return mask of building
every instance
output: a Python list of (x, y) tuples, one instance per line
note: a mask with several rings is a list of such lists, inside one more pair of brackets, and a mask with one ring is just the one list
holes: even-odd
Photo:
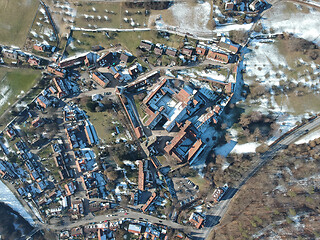
[(101, 57), (98, 54), (90, 52), (90, 53), (87, 54), (84, 60), (85, 65), (89, 68), (95, 68), (96, 66), (95, 67), (97, 60)]
[(151, 130), (160, 122), (164, 122), (161, 120), (166, 120), (162, 126), (165, 129), (169, 132), (176, 126), (184, 121), (186, 116), (190, 116), (200, 108), (204, 103), (206, 101), (203, 95), (199, 91), (187, 86), (179, 91), (173, 85), (171, 81), (164, 78), (158, 85), (151, 90), (143, 101), (145, 111), (149, 117), (146, 124)]
[(187, 47), (183, 47), (181, 51), (181, 53), (189, 57), (191, 57), (194, 51), (194, 48), (189, 46), (185, 46)]
[(14, 128), (10, 127), (8, 127), (8, 129), (6, 131), (7, 136), (11, 138), (11, 139), (15, 137), (16, 136), (16, 132)]
[(155, 48), (154, 49), (154, 53), (157, 55), (162, 55), (164, 52), (164, 46), (160, 44), (156, 44)]
[(71, 236), (74, 237), (79, 237), (83, 236), (84, 232), (83, 233), (83, 228), (81, 227), (75, 227), (77, 228), (72, 228), (70, 232)]
[(199, 229), (204, 225), (205, 219), (200, 213), (194, 212), (193, 212), (190, 217), (189, 220), (189, 222), (193, 225), (198, 229)]
[(209, 50), (207, 55), (207, 59), (220, 62), (225, 64), (228, 63), (229, 59), (229, 56), (227, 54), (214, 51), (210, 50)]
[(176, 57), (178, 51), (177, 50), (177, 49), (169, 47), (167, 48), (165, 53), (167, 54), (165, 55), (168, 55), (172, 57)]
[(44, 45), (42, 44), (34, 44), (33, 48), (35, 51), (44, 52), (45, 50), (44, 49)]
[(149, 208), (152, 204), (155, 199), (156, 199), (157, 195), (157, 194), (158, 193), (154, 192), (147, 201), (142, 207), (141, 210), (145, 213)]
[(96, 131), (93, 125), (87, 120), (85, 122), (85, 126), (84, 128), (88, 143), (91, 145), (94, 145), (99, 144), (99, 139), (97, 135)]
[(225, 10), (227, 11), (229, 11), (233, 10), (234, 6), (234, 3), (232, 2), (226, 2), (225, 5)]
[(128, 103), (128, 101), (125, 95), (121, 95), (118, 88), (116, 90), (118, 94), (120, 100), (128, 117), (132, 127), (135, 134), (138, 139), (142, 137), (142, 130), (140, 125), (138, 121), (135, 116), (134, 111)]
[(200, 138), (197, 138), (197, 132), (190, 121), (187, 120), (185, 124), (180, 130), (176, 136), (165, 146), (164, 151), (176, 159), (180, 162), (190, 162), (190, 163), (201, 153), (205, 146), (205, 145)]
[(50, 103), (48, 99), (42, 95), (40, 95), (36, 100), (37, 104), (45, 109), (46, 108), (50, 105)]
[(101, 66), (103, 66), (110, 65), (112, 62), (114, 58), (113, 55), (113, 53), (108, 51), (109, 52), (104, 53), (101, 57), (97, 59), (97, 64)]
[(29, 56), (28, 63), (32, 66), (36, 66), (40, 65), (40, 59), (37, 58), (33, 56), (31, 56), (30, 58)]
[(198, 55), (205, 56), (207, 52), (207, 48), (206, 47), (201, 45), (197, 45), (196, 50), (196, 52)]
[(64, 69), (59, 68), (57, 65), (48, 65), (47, 70), (48, 72), (53, 74), (59, 77), (64, 78), (66, 75), (66, 70)]
[(132, 55), (131, 54), (126, 52), (122, 52), (120, 55), (120, 61), (125, 62), (123, 63), (127, 63)]
[(140, 44), (139, 48), (144, 49), (147, 51), (151, 51), (153, 47), (153, 43), (147, 40), (142, 40)]
[(228, 39), (224, 37), (222, 37), (218, 44), (218, 47), (224, 50), (233, 54), (236, 54), (237, 53), (239, 49), (239, 45), (234, 44)]
[(138, 183), (138, 188), (140, 191), (144, 191), (145, 189), (145, 181), (144, 166), (143, 161), (139, 160), (139, 167), (138, 165), (139, 170)]
[(69, 183), (64, 185), (64, 188), (65, 186), (67, 196), (69, 196), (73, 195), (76, 189), (76, 187), (74, 183), (72, 182)]
[(53, 81), (55, 85), (57, 90), (58, 90), (57, 97), (60, 98), (67, 97), (65, 96), (69, 95), (69, 92), (64, 83), (64, 80), (61, 78), (53, 78)]
[(34, 128), (36, 128), (44, 124), (44, 122), (42, 118), (38, 117), (32, 121), (31, 124)]
[(208, 197), (208, 201), (210, 202), (214, 202), (216, 203), (220, 201), (228, 189), (228, 187), (226, 184), (225, 186), (216, 188), (213, 192), (212, 196)]
[(95, 72), (93, 73), (92, 74), (92, 79), (96, 82), (102, 87), (105, 88), (110, 82), (110, 81), (107, 77), (107, 76), (100, 72)]
[(141, 232), (142, 226), (140, 225), (133, 224), (129, 224), (128, 228), (128, 232), (132, 233), (136, 235), (140, 234)]
[(259, 10), (267, 4), (267, 1), (265, 0), (255, 0), (249, 5), (249, 9), (253, 11), (257, 11)]
[(72, 67), (76, 66), (81, 65), (83, 64), (85, 59), (87, 55), (87, 53), (83, 54), (82, 54), (71, 57), (63, 60), (59, 62), (59, 67), (64, 68)]

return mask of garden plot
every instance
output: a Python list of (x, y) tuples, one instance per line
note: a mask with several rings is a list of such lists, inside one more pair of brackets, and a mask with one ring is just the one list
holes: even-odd
[(31, 47), (33, 46), (30, 46), (36, 43), (42, 43), (42, 44), (55, 46), (58, 39), (56, 39), (53, 28), (47, 15), (46, 14), (44, 7), (40, 7), (36, 15), (32, 26), (31, 27), (28, 37), (32, 40), (30, 41), (34, 43), (28, 46)]

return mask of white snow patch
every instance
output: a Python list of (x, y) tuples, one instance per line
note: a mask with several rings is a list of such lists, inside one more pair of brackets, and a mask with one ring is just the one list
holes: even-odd
[(255, 152), (257, 147), (261, 145), (260, 144), (256, 142), (251, 142), (249, 143), (241, 144), (237, 144), (232, 151), (232, 153), (253, 153)]

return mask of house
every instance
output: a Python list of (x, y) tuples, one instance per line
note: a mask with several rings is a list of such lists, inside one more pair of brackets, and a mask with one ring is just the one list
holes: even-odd
[(36, 128), (44, 124), (44, 122), (42, 118), (38, 117), (32, 121), (31, 124), (34, 128)]
[(87, 55), (87, 53), (83, 54), (82, 54), (71, 57), (63, 60), (59, 62), (59, 67), (64, 68), (65, 68), (81, 65), (83, 64), (85, 59)]
[(16, 130), (15, 132), (14, 128), (10, 128), (12, 127), (8, 128), (6, 131), (6, 135), (7, 133), (8, 137), (13, 138), (16, 136)]
[(120, 56), (120, 61), (125, 62), (123, 63), (127, 63), (132, 55), (131, 54), (126, 52), (122, 52)]
[(139, 165), (138, 180), (138, 189), (142, 191), (146, 190), (145, 189), (145, 181), (144, 166), (143, 161), (139, 160), (138, 167)]
[(154, 53), (157, 55), (162, 55), (164, 53), (164, 49), (163, 45), (159, 44), (156, 44), (155, 48), (154, 49)]
[(35, 51), (44, 52), (45, 50), (44, 49), (45, 45), (41, 44), (34, 44), (33, 48)]
[(110, 82), (109, 78), (107, 77), (108, 76), (100, 72), (95, 72), (93, 73), (92, 74), (92, 79), (96, 82), (102, 87), (105, 88)]
[(50, 105), (50, 103), (48, 99), (42, 95), (40, 95), (36, 100), (37, 104), (45, 109), (46, 108)]
[(72, 228), (70, 232), (71, 236), (74, 237), (79, 237), (83, 236), (83, 228), (81, 227), (74, 227), (76, 228)]
[(197, 45), (196, 50), (196, 52), (198, 55), (205, 56), (207, 52), (207, 48), (206, 47), (201, 45)]
[(3, 48), (2, 53), (4, 57), (16, 60), (18, 59), (18, 55), (17, 51), (14, 50), (4, 49)]
[(227, 190), (229, 188), (226, 186), (222, 186), (224, 187), (219, 187), (214, 190), (212, 195), (208, 200), (211, 202), (218, 202), (220, 201)]
[(84, 60), (85, 65), (89, 68), (95, 68), (95, 65), (100, 56), (98, 54), (90, 52), (90, 53), (87, 54)]
[(57, 90), (58, 90), (57, 96), (58, 98), (62, 98), (70, 94), (69, 93), (69, 92), (64, 83), (64, 80), (61, 78), (53, 78), (53, 81), (55, 85)]
[(154, 191), (153, 193), (147, 201), (142, 207), (141, 210), (145, 213), (152, 204), (155, 199), (156, 199), (157, 195), (156, 191), (155, 193)]
[(234, 6), (234, 3), (230, 2), (226, 2), (225, 5), (225, 10), (228, 11), (233, 10)]
[(76, 187), (74, 183), (72, 182), (69, 183), (64, 185), (64, 188), (65, 186), (67, 196), (69, 196), (73, 195), (76, 189)]
[(153, 46), (153, 43), (147, 40), (142, 40), (140, 43), (140, 44), (139, 48), (144, 49), (147, 51), (148, 51), (152, 50)]
[(142, 226), (140, 225), (133, 224), (129, 224), (128, 228), (128, 232), (132, 233), (136, 235), (140, 234), (141, 232)]
[(40, 59), (37, 58), (33, 56), (31, 56), (30, 58), (29, 56), (28, 63), (32, 66), (36, 66), (40, 65)]
[(200, 213), (194, 212), (193, 212), (190, 217), (189, 220), (189, 222), (193, 225), (198, 229), (199, 229), (204, 225), (205, 219)]
[(113, 55), (113, 53), (108, 51), (109, 52), (104, 53), (101, 57), (97, 59), (97, 64), (99, 64), (101, 66), (110, 65), (112, 62), (114, 58)]
[(168, 55), (172, 57), (176, 57), (177, 53), (177, 49), (169, 47), (167, 48), (165, 53), (167, 54), (165, 55)]
[(207, 55), (207, 59), (220, 62), (225, 64), (228, 63), (229, 59), (229, 56), (227, 54), (214, 51), (210, 50), (209, 50)]
[(96, 212), (100, 210), (101, 208), (101, 206), (99, 202), (89, 202), (88, 209), (89, 207), (89, 212)]
[(83, 214), (84, 212), (84, 208), (82, 200), (73, 200), (71, 203), (71, 211), (75, 214)]
[(59, 77), (64, 78), (66, 75), (66, 70), (61, 68), (60, 68), (56, 65), (50, 64), (52, 65), (48, 65), (47, 70), (48, 72), (53, 74)]
[(194, 48), (189, 46), (185, 46), (187, 47), (183, 47), (181, 53), (189, 57), (191, 57), (194, 51)]
[(249, 8), (250, 10), (255, 11), (259, 10), (260, 9), (266, 5), (267, 3), (267, 1), (265, 0), (254, 0), (254, 1), (250, 3)]
[(219, 42), (217, 46), (223, 50), (229, 52), (233, 54), (236, 54), (237, 53), (239, 49), (239, 45), (234, 44), (228, 39), (224, 37), (222, 37)]

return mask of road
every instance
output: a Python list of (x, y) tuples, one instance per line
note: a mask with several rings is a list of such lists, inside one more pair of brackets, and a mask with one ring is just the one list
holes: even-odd
[(102, 222), (107, 220), (110, 221), (117, 221), (123, 218), (129, 218), (139, 220), (139, 218), (142, 219), (146, 220), (151, 223), (154, 223), (163, 224), (190, 234), (201, 234), (203, 230), (196, 230), (189, 227), (191, 226), (184, 226), (169, 220), (160, 219), (153, 216), (148, 215), (141, 212), (137, 212), (129, 210), (127, 213), (123, 212), (117, 212), (112, 214), (112, 216), (108, 215), (103, 215), (95, 216), (91, 219), (85, 220), (83, 219), (67, 225), (60, 225), (62, 226), (38, 223), (35, 227), (37, 228), (35, 229), (49, 229), (55, 231), (60, 231), (73, 228), (75, 227), (82, 226), (92, 223), (97, 223)]

